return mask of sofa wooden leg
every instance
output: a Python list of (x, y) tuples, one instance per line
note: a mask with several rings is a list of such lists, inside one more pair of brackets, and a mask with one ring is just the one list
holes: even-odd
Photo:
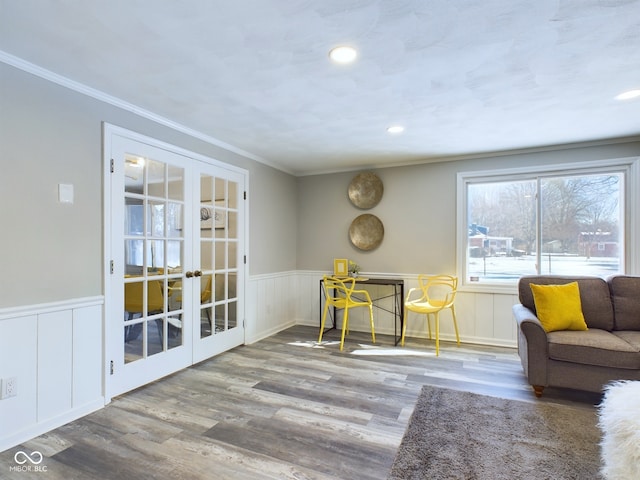
[(543, 386), (533, 385), (533, 389), (536, 397), (539, 398), (542, 396), (544, 388), (546, 388)]

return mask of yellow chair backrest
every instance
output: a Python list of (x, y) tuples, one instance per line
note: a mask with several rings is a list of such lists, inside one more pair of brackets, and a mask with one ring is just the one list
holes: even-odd
[[(143, 282), (135, 282), (131, 283), (125, 283), (125, 311), (132, 313), (143, 313)], [(164, 302), (162, 288), (163, 281), (155, 280), (153, 281), (148, 281), (147, 296), (147, 313), (162, 311), (164, 310)]]
[(350, 298), (355, 286), (355, 279), (351, 278), (345, 279), (329, 276), (324, 276), (323, 280), (323, 284), (326, 300), (332, 304), (338, 305), (343, 303)]
[(457, 290), (458, 278), (448, 275), (419, 275), (418, 278), (419, 287), (421, 288), (423, 296), (422, 301), (426, 301), (433, 306), (439, 306), (443, 308), (448, 308), (454, 303)]

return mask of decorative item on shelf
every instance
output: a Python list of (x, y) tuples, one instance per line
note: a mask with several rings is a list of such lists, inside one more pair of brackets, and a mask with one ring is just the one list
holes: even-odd
[(382, 197), (383, 193), (383, 185), (381, 180), (376, 174), (369, 172), (365, 172), (357, 175), (353, 178), (348, 188), (348, 195), (351, 202), (357, 207), (363, 209), (370, 209), (377, 205)]
[(363, 214), (354, 219), (349, 229), (349, 236), (353, 245), (358, 248), (366, 251), (374, 249), (379, 246), (382, 241), (384, 234), (384, 227), (380, 219), (374, 215), (370, 214)]
[(349, 265), (348, 269), (349, 273), (349, 276), (356, 278), (358, 278), (360, 271), (361, 267), (355, 262), (349, 260)]
[(339, 277), (347, 277), (349, 270), (349, 261), (346, 259), (339, 259), (335, 258), (334, 261), (334, 276)]

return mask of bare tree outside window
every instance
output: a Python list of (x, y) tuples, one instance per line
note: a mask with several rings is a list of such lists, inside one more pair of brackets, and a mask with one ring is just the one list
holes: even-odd
[(467, 211), (467, 239), (466, 268), (467, 282), (513, 282), (524, 274), (576, 274), (604, 276), (623, 271), (622, 255), (624, 251), (624, 225), (621, 204), (624, 176), (622, 172), (531, 177), (527, 179), (483, 182), (467, 182), (466, 187)]

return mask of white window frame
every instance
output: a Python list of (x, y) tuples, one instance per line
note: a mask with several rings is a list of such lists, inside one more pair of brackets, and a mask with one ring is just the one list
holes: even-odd
[(493, 293), (507, 293), (512, 294), (517, 292), (517, 282), (511, 283), (470, 282), (466, 270), (467, 266), (468, 244), (467, 238), (468, 230), (467, 185), (473, 183), (483, 183), (503, 181), (530, 179), (534, 177), (605, 173), (612, 172), (624, 173), (625, 179), (621, 201), (622, 216), (624, 223), (624, 244), (621, 249), (621, 260), (625, 273), (633, 275), (640, 275), (640, 247), (637, 242), (640, 238), (640, 170), (640, 157), (626, 157), (597, 161), (491, 170), (463, 172), (457, 173), (456, 198), (456, 230), (456, 268), (461, 290), (467, 291)]

